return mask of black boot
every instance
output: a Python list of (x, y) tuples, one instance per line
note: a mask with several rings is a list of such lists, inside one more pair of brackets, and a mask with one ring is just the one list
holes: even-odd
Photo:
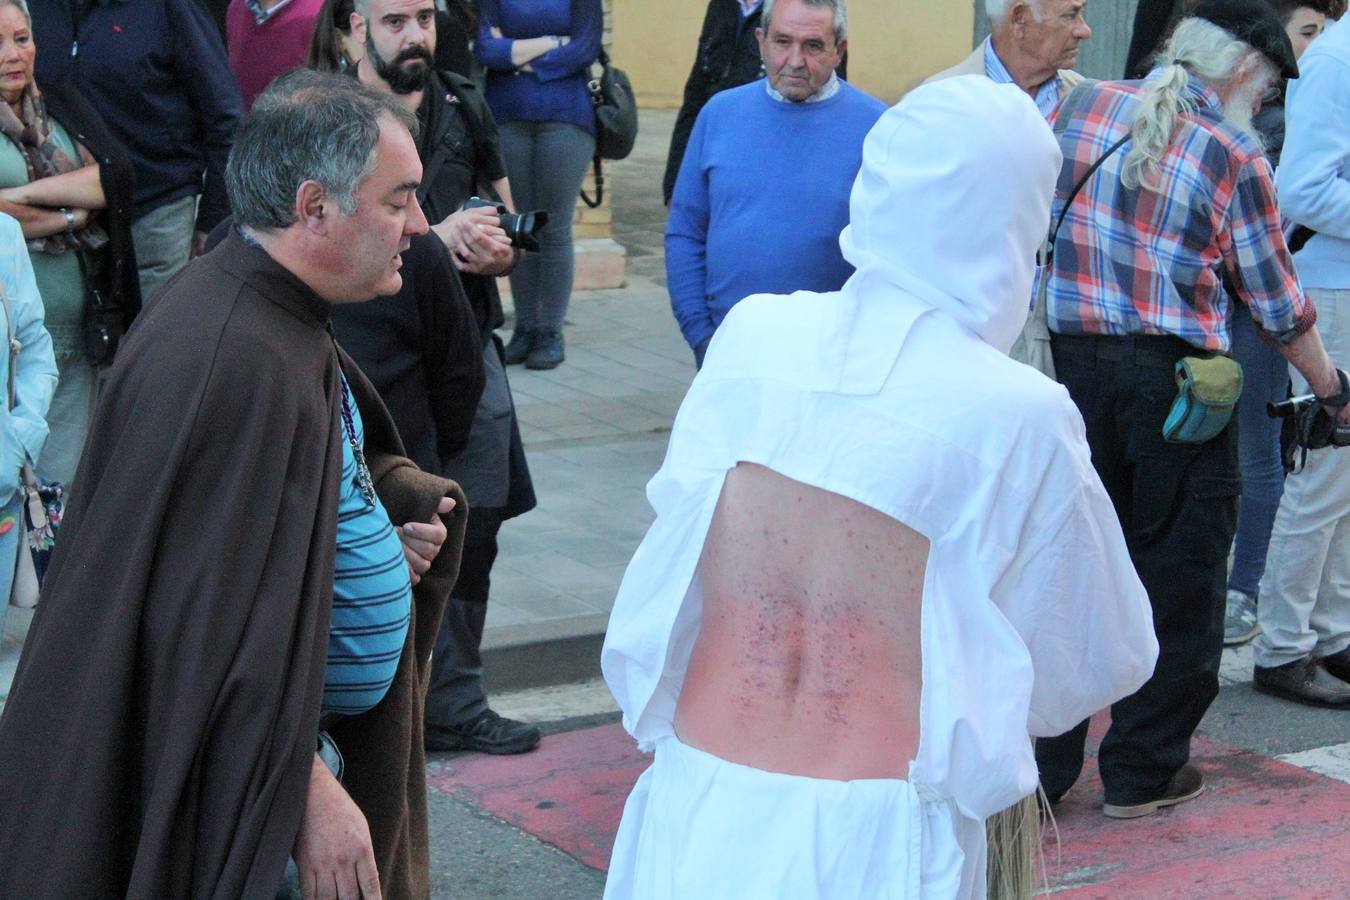
[(505, 362), (508, 366), (524, 363), (530, 354), (535, 341), (535, 331), (518, 327), (514, 331), (510, 340), (506, 345), (504, 351)]
[(561, 330), (542, 330), (534, 333), (534, 341), (525, 363), (526, 367), (533, 370), (546, 370), (556, 368), (564, 359), (564, 348)]

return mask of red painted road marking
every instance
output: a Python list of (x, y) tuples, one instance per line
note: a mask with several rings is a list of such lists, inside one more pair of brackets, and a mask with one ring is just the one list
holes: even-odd
[[(1109, 820), (1100, 814), (1101, 788), (1094, 761), (1089, 759), (1082, 779), (1056, 808), (1060, 847), (1050, 837), (1044, 845), (1052, 888), (1064, 897), (1153, 900), (1160, 897), (1209, 898), (1336, 898), (1346, 896), (1350, 865), (1350, 785), (1202, 737), (1193, 742), (1193, 757), (1208, 780), (1205, 795), (1176, 808), (1134, 821)], [(517, 758), (464, 755), (429, 765), (431, 788), (474, 804), (597, 869), (605, 869), (626, 794), (648, 762), (618, 724), (548, 737), (537, 751)], [(1102, 729), (1094, 722), (1094, 745)]]

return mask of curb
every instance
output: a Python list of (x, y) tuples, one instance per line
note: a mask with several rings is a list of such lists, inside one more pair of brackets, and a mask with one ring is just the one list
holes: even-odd
[(485, 631), (481, 652), (487, 693), (502, 693), (588, 680), (600, 676), (600, 655), (609, 616), (605, 612), (528, 624), (490, 628)]

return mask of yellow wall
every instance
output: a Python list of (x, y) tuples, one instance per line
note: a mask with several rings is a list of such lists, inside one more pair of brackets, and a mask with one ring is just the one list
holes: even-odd
[[(890, 104), (926, 75), (959, 61), (972, 47), (974, 5), (972, 0), (853, 0), (849, 4), (849, 76), (852, 83)], [(678, 106), (693, 59), (707, 0), (613, 0), (613, 59), (631, 78), (641, 106), (656, 108)]]

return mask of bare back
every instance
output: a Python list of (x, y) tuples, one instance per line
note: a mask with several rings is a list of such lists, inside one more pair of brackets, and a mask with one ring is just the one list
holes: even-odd
[(703, 617), (677, 708), (675, 726), (681, 741), (727, 760), (769, 771), (831, 779), (904, 778), (918, 748), (921, 685), (921, 603), (929, 543), (922, 535), (878, 511), (840, 495), (799, 483), (762, 466), (742, 463), (728, 473), (701, 555), (697, 577), (703, 598)]

